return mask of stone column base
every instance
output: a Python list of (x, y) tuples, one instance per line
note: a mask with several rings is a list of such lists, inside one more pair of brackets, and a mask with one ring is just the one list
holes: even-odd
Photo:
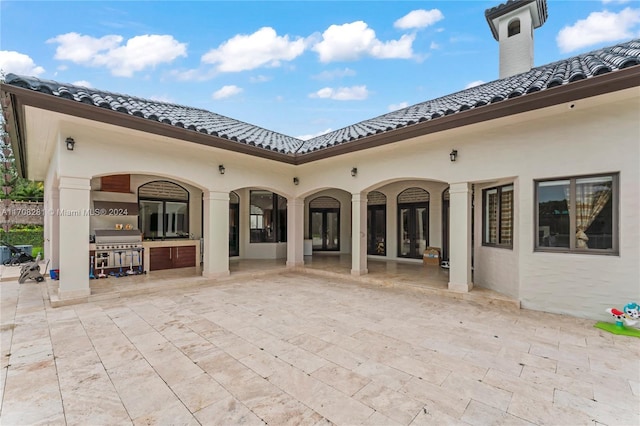
[(226, 270), (228, 271), (217, 272), (213, 272), (209, 273), (203, 272), (202, 275), (205, 278), (212, 279), (216, 279), (226, 277), (230, 275), (230, 271)]
[(351, 271), (351, 275), (356, 276), (360, 276), (368, 274), (368, 269), (360, 270), (356, 270), (352, 269)]
[(68, 291), (70, 290), (64, 290), (58, 289), (58, 297), (60, 301), (68, 300), (85, 298), (89, 297), (91, 293), (90, 289), (74, 290)]
[(473, 287), (473, 283), (457, 283), (449, 282), (448, 284), (448, 288), (450, 291), (462, 293), (468, 293)]

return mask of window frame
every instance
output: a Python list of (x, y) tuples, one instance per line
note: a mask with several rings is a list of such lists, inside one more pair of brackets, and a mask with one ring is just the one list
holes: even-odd
[[(139, 211), (138, 220), (138, 229), (144, 232), (143, 225), (142, 202), (146, 201), (162, 203), (162, 222), (163, 230), (162, 235), (153, 235), (155, 236), (144, 235), (145, 239), (153, 240), (182, 239), (189, 238), (191, 230), (190, 207), (191, 194), (188, 189), (178, 183), (167, 180), (153, 180), (140, 185), (137, 189)], [(186, 211), (185, 215), (186, 221), (186, 232), (182, 231), (184, 235), (167, 236), (168, 221), (166, 210), (167, 212), (166, 202), (184, 204), (186, 207)], [(167, 183), (176, 186), (185, 191), (186, 195), (186, 199), (157, 196), (148, 196), (140, 195), (140, 189), (149, 184), (153, 184), (154, 183)]]
[(509, 38), (517, 35), (521, 33), (521, 23), (520, 19), (516, 17), (516, 18), (512, 19), (507, 25), (507, 37)]
[[(619, 256), (619, 239), (620, 185), (619, 172), (611, 172), (609, 173), (602, 173), (556, 177), (552, 178), (536, 179), (533, 181), (534, 189), (534, 201), (533, 206), (534, 212), (534, 252), (555, 253), (563, 253)], [(570, 200), (576, 200), (576, 181), (583, 179), (587, 179), (600, 178), (603, 177), (611, 177), (611, 206), (612, 210), (611, 214), (612, 226), (611, 234), (612, 240), (612, 247), (608, 249), (588, 248), (584, 249), (576, 247), (575, 238), (569, 237), (569, 247), (548, 247), (539, 245), (539, 193), (538, 189), (540, 183), (568, 180), (569, 182)], [(569, 236), (575, 236), (576, 232), (576, 212), (575, 209), (573, 211), (569, 210)]]
[[(482, 246), (499, 248), (513, 250), (513, 245), (515, 237), (515, 216), (514, 212), (515, 196), (515, 186), (514, 182), (485, 188), (482, 191)], [(512, 187), (511, 191), (512, 193), (510, 205), (511, 217), (511, 225), (512, 229), (511, 236), (511, 241), (509, 244), (501, 243), (502, 205), (502, 190), (507, 187)], [(487, 192), (496, 190), (497, 201), (496, 222), (496, 243), (488, 242), (486, 232), (489, 223), (489, 219), (487, 216), (487, 203), (486, 196)]]

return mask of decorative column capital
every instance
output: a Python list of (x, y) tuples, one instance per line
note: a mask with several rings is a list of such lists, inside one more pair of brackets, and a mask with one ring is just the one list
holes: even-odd
[(59, 178), (58, 189), (67, 189), (82, 190), (91, 191), (90, 178), (78, 177), (62, 176)]
[(459, 182), (455, 183), (450, 183), (449, 189), (449, 193), (451, 194), (456, 193), (469, 193), (471, 190), (471, 186), (469, 182)]
[(203, 195), (204, 200), (211, 201), (225, 201), (229, 202), (230, 198), (229, 192), (217, 191), (210, 191), (204, 190)]
[(358, 203), (367, 202), (367, 194), (365, 193), (360, 192), (358, 193), (352, 193), (352, 203)]

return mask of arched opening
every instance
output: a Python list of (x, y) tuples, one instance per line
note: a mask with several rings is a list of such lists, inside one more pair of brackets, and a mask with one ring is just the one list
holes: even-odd
[(282, 243), (287, 241), (287, 199), (279, 194), (264, 190), (250, 190), (250, 243)]
[(386, 256), (386, 209), (387, 199), (385, 195), (378, 191), (370, 191), (367, 196), (367, 254), (371, 255)]
[(509, 22), (508, 27), (508, 37), (511, 37), (520, 33), (521, 30), (520, 25), (520, 20), (517, 18)]
[(312, 241), (313, 251), (340, 251), (340, 203), (336, 198), (325, 196), (314, 198), (309, 204), (309, 234)]
[(422, 258), (424, 251), (428, 245), (429, 237), (429, 204), (430, 196), (429, 192), (421, 188), (413, 187), (405, 190), (399, 194), (397, 198), (398, 208), (398, 257), (411, 258)]
[(184, 187), (172, 182), (159, 180), (146, 183), (138, 188), (139, 220), (139, 228), (146, 238), (154, 239), (183, 238), (189, 237), (189, 192)]

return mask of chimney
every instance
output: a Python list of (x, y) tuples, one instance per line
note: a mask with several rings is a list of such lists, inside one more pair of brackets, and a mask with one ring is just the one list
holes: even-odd
[(485, 11), (485, 16), (492, 32), (493, 36), (499, 43), (500, 69), (500, 79), (528, 71), (534, 67), (534, 40), (533, 31), (544, 24), (547, 18), (547, 0), (510, 0), (505, 3)]

